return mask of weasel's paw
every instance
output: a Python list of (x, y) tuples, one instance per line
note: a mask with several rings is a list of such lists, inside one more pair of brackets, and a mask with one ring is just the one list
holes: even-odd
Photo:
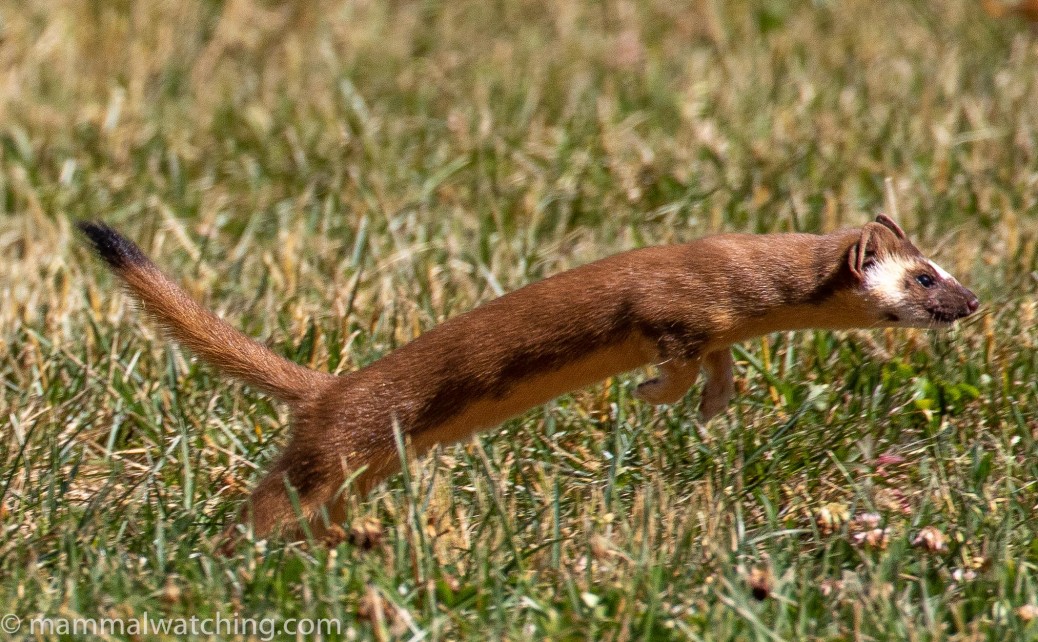
[(228, 527), (215, 539), (214, 544), (215, 553), (220, 556), (226, 558), (233, 557), (239, 544), (245, 539), (242, 532), (238, 528), (235, 523)]
[(703, 390), (700, 405), (701, 418), (704, 422), (725, 411), (730, 402), (734, 396), (735, 390), (734, 381), (730, 372), (708, 378)]
[(709, 420), (724, 411), (728, 404), (730, 397), (726, 396), (704, 395), (700, 403), (700, 411), (701, 417), (704, 422)]
[(684, 392), (675, 393), (673, 390), (668, 390), (663, 381), (659, 378), (655, 378), (646, 381), (638, 385), (634, 392), (635, 398), (656, 405), (663, 405), (676, 403), (684, 396)]

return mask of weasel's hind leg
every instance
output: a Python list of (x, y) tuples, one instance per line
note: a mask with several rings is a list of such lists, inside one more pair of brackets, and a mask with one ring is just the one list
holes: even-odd
[(700, 407), (700, 412), (704, 421), (708, 420), (724, 410), (733, 396), (735, 391), (734, 384), (733, 360), (730, 348), (724, 348), (707, 354), (703, 360), (703, 368), (707, 374), (707, 380), (704, 386)]
[(671, 358), (658, 365), (659, 376), (639, 384), (635, 391), (634, 396), (639, 399), (657, 405), (676, 403), (682, 399), (697, 379), (700, 368), (700, 359), (688, 359)]
[[(337, 461), (314, 457), (305, 457), (290, 446), (253, 491), (236, 522), (224, 530), (222, 552), (230, 554), (239, 537), (238, 524), (251, 525), (254, 538), (264, 538), (282, 528), (286, 539), (300, 539), (304, 536), (288, 486), (296, 494), (302, 518), (307, 521), (311, 535), (319, 539), (327, 533), (327, 526), (344, 522), (346, 515), (345, 494), (352, 491), (364, 496), (387, 475), (395, 471), (400, 466), (396, 453), (380, 453), (355, 462)], [(350, 469), (359, 471), (347, 488), (345, 483), (350, 477)], [(327, 508), (327, 523), (321, 512), (322, 506)]]
[(280, 527), (289, 526), (296, 521), (296, 508), (289, 493), (288, 484), (296, 495), (303, 518), (310, 520), (319, 507), (330, 500), (336, 489), (336, 478), (322, 462), (294, 457), (290, 450), (283, 454), (255, 488), (246, 503), (236, 523), (226, 529), (224, 537), (230, 545), (238, 538), (237, 524), (251, 525), (255, 538), (265, 538)]

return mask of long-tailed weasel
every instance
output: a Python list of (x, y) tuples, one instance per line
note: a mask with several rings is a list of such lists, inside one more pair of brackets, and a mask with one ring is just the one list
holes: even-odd
[(79, 227), (148, 313), (203, 360), (290, 405), (293, 419), (290, 442), (251, 496), (242, 517), (260, 537), (295, 515), (285, 483), (292, 485), (308, 517), (324, 505), (339, 506), (346, 479), (352, 475), (363, 493), (398, 467), (394, 423), (419, 454), (438, 444), (462, 439), (560, 395), (640, 366), (655, 364), (660, 374), (636, 387), (635, 397), (653, 404), (670, 404), (682, 399), (703, 369), (708, 374), (699, 408), (705, 420), (722, 411), (733, 394), (731, 344), (771, 332), (812, 328), (945, 327), (977, 310), (979, 300), (945, 271), (924, 257), (892, 220), (883, 215), (862, 227), (827, 234), (717, 235), (678, 245), (650, 247), (615, 255), (536, 282), (446, 321), (358, 372), (337, 376), (310, 370), (280, 357), (203, 308), (154, 265), (136, 245), (102, 223), (82, 223)]

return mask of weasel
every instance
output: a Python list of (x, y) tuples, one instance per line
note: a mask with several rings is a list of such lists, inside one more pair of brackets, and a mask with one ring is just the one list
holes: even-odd
[(437, 444), (460, 440), (568, 392), (640, 366), (655, 365), (659, 375), (636, 386), (635, 397), (655, 405), (680, 401), (703, 370), (707, 376), (699, 406), (704, 421), (723, 411), (734, 392), (731, 344), (777, 331), (894, 327), (944, 328), (978, 310), (978, 298), (919, 251), (891, 218), (881, 215), (872, 223), (827, 234), (715, 235), (688, 243), (631, 250), (543, 279), (448, 320), (364, 368), (339, 377), (291, 363), (246, 336), (194, 301), (133, 243), (102, 223), (82, 222), (78, 226), (148, 314), (204, 361), (289, 405), (293, 414), (290, 441), (248, 500), (238, 522), (251, 524), (255, 537), (265, 536), (295, 515), (286, 484), (292, 487), (306, 516), (315, 523), (322, 505), (341, 513), (344, 486), (349, 478), (364, 493), (399, 467), (394, 424), (419, 455)]

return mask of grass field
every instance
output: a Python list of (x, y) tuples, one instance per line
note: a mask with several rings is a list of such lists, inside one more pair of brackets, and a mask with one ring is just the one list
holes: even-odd
[[(329, 618), (342, 628), (332, 639), (759, 640), (1038, 639), (1038, 371), (1035, 291), (1038, 261), (1038, 39), (1022, 23), (989, 20), (973, 1), (757, 1), (539, 2), (535, 0), (310, 3), (44, 0), (0, 5), (0, 609), (21, 619), (25, 636), (32, 618), (268, 618), (286, 638), (290, 618)], [(737, 353), (737, 398), (727, 415), (704, 426), (693, 418), (697, 394), (666, 410), (633, 401), (637, 372), (566, 397), (465, 444), (443, 448), (352, 505), (347, 542), (245, 543), (230, 559), (214, 555), (215, 537), (284, 440), (285, 411), (173, 348), (140, 316), (72, 230), (74, 220), (102, 218), (136, 240), (197, 297), (292, 360), (337, 373), (362, 367), (442, 320), (522, 284), (617, 251), (723, 231), (822, 231), (863, 223), (878, 211), (892, 212), (922, 248), (981, 295), (983, 314), (944, 335), (913, 331), (783, 334), (746, 344)]]

